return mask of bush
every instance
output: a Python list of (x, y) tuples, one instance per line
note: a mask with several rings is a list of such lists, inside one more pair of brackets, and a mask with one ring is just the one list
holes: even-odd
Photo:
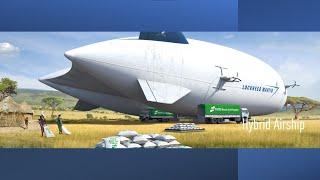
[(94, 118), (93, 115), (88, 113), (87, 115), (86, 113), (87, 119), (93, 119)]

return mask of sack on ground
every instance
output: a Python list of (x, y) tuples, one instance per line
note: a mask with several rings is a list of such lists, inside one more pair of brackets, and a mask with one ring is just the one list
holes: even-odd
[(65, 126), (62, 126), (62, 133), (66, 135), (71, 135), (71, 132), (69, 131), (68, 130)]
[(148, 139), (143, 136), (137, 135), (139, 136), (135, 136), (133, 139), (133, 142), (141, 145), (146, 143), (148, 140)]
[(123, 148), (127, 148), (127, 147), (121, 144), (115, 148), (119, 149), (120, 147), (120, 149)]
[(157, 141), (152, 142), (156, 144), (158, 148), (164, 148), (170, 146), (168, 142), (163, 141), (159, 140), (155, 140)]
[(105, 144), (104, 141), (100, 141), (100, 142), (96, 144), (96, 148), (105, 148)]
[(105, 148), (118, 148), (119, 145), (120, 147), (120, 141), (119, 137), (115, 136), (111, 136), (113, 137), (103, 138), (103, 140), (105, 144)]
[(55, 136), (51, 130), (50, 130), (49, 126), (45, 125), (44, 128), (44, 133), (47, 138), (55, 137)]
[(138, 135), (147, 139), (152, 139), (152, 137), (148, 134), (140, 134), (142, 135)]
[(172, 140), (174, 141), (169, 142), (170, 147), (171, 146), (176, 146), (181, 144), (176, 140)]
[(146, 142), (143, 146), (143, 148), (155, 148), (157, 145), (154, 143), (150, 141)]
[(170, 135), (158, 135), (160, 136), (156, 136), (155, 139), (158, 140), (169, 142), (174, 141), (172, 140), (176, 140), (176, 138), (174, 136)]
[(150, 134), (150, 135), (152, 139), (156, 139), (156, 137), (157, 137), (161, 134)]
[(128, 130), (126, 131), (120, 131), (118, 134), (118, 136), (122, 136), (130, 138), (131, 137), (137, 136), (139, 134), (135, 131), (132, 131)]
[(119, 136), (120, 143), (125, 144), (123, 143), (130, 142), (132, 141), (128, 138), (123, 136)]
[(131, 143), (126, 147), (129, 148), (141, 148), (141, 145), (135, 143)]

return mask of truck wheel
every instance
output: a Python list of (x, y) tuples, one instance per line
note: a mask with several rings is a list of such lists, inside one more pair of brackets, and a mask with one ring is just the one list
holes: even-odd
[(205, 123), (210, 124), (212, 124), (212, 119), (210, 118), (205, 118)]
[(146, 121), (145, 120), (145, 118), (143, 117), (139, 117), (139, 120), (142, 122)]
[(236, 118), (234, 119), (237, 124), (238, 124), (242, 123), (242, 119), (240, 118)]

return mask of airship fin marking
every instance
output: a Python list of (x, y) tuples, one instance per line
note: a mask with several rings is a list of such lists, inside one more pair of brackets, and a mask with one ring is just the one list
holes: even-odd
[(148, 101), (161, 103), (168, 104), (172, 104), (174, 103), (186, 95), (190, 92), (190, 90), (184, 87), (167, 83), (158, 82), (146, 80), (138, 79), (139, 84), (145, 96)]
[(138, 81), (140, 85), (140, 86), (142, 89), (145, 96), (148, 101), (157, 102), (157, 101), (147, 81), (146, 80), (142, 80), (138, 79)]

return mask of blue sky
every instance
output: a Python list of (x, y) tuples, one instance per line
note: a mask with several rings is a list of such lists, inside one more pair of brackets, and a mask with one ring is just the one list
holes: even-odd
[[(289, 90), (289, 95), (300, 96), (307, 96), (320, 100), (320, 72), (319, 68), (320, 58), (320, 33), (314, 32), (186, 32), (185, 35), (189, 38), (197, 39), (211, 42), (227, 46), (253, 55), (261, 59), (278, 71), (286, 83), (289, 84), (295, 80), (302, 86)], [(64, 52), (70, 49), (96, 42), (116, 38), (132, 36), (138, 36), (138, 32), (0, 32), (0, 77), (10, 77), (18, 82), (20, 88), (51, 89), (51, 88), (37, 81), (38, 78), (45, 75), (71, 66), (71, 62), (64, 57)]]

